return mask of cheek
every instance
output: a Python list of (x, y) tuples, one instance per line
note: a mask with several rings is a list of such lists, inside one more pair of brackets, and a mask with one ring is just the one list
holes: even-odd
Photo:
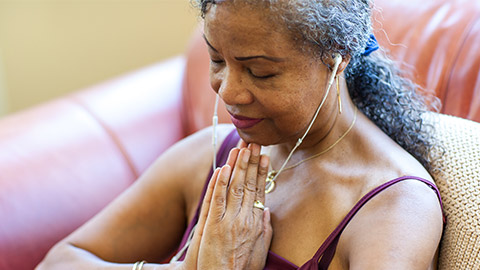
[(300, 82), (296, 81), (295, 83), (285, 84), (285, 88), (280, 91), (276, 98), (276, 102), (271, 102), (269, 107), (273, 112), (274, 115), (273, 120), (275, 125), (280, 129), (286, 129), (291, 132), (298, 129), (302, 129), (306, 124), (307, 126), (320, 102), (321, 97), (318, 89), (312, 89), (312, 85), (304, 82)]
[(290, 83), (286, 86), (290, 94), (288, 96), (288, 102), (293, 110), (299, 113), (311, 111), (313, 109), (314, 111), (319, 104), (322, 98), (323, 89), (319, 86), (319, 82), (313, 78), (314, 79), (294, 80), (290, 80)]

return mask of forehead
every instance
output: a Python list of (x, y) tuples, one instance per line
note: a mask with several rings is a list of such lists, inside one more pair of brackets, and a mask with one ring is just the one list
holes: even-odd
[[(204, 27), (206, 39), (211, 42), (214, 47), (217, 46), (221, 47), (227, 45), (230, 47), (235, 46), (244, 46), (244, 48), (253, 47), (269, 49), (294, 49), (293, 41), (282, 22), (275, 17), (270, 9), (261, 5), (256, 5), (227, 1), (210, 6), (205, 14)], [(230, 44), (222, 44), (227, 41)]]

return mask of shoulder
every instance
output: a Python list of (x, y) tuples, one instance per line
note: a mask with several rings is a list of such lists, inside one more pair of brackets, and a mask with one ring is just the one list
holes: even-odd
[[(140, 177), (133, 186), (141, 189), (144, 191), (154, 191), (158, 194), (168, 193), (170, 197), (175, 198), (175, 201), (184, 200), (188, 203), (194, 195), (201, 193), (201, 190), (212, 164), (213, 153), (212, 138), (212, 128), (208, 127), (192, 134), (176, 143), (159, 156), (153, 163)], [(221, 144), (226, 136), (234, 129), (228, 125), (219, 125), (217, 129), (218, 143)]]
[[(170, 150), (176, 152), (183, 149), (189, 148), (195, 145), (198, 147), (202, 147), (201, 149), (208, 151), (212, 151), (212, 145), (213, 127), (209, 126), (194, 133), (188, 136), (174, 144)], [(218, 140), (220, 145), (225, 138), (234, 128), (234, 126), (229, 124), (218, 124), (216, 132), (217, 130)]]
[[(161, 155), (154, 163), (149, 170), (156, 170), (160, 171), (164, 174), (166, 173), (170, 174), (170, 178), (174, 180), (177, 184), (185, 184), (185, 181), (189, 181), (200, 173), (206, 176), (211, 165), (214, 151), (212, 143), (213, 129), (212, 127), (207, 127), (192, 134), (176, 143)], [(217, 127), (217, 135), (218, 137), (217, 150), (227, 136), (233, 129), (232, 125), (223, 124)]]
[(344, 251), (352, 268), (359, 269), (428, 269), (434, 259), (442, 233), (443, 226), (442, 211), (436, 192), (428, 185), (420, 181), (411, 179), (399, 182), (380, 192), (362, 207), (352, 220), (342, 236), (343, 240)]
[[(178, 195), (183, 198), (189, 216), (195, 209), (208, 176), (208, 174), (212, 166), (214, 152), (217, 151), (224, 140), (234, 129), (233, 125), (222, 124), (217, 126), (217, 145), (215, 150), (213, 148), (212, 139), (213, 133), (213, 128), (209, 127), (202, 129), (178, 142), (161, 155), (151, 167), (152, 172), (151, 175), (162, 175), (161, 179), (165, 179), (169, 181), (168, 185), (172, 191), (179, 191)], [(156, 185), (161, 185), (158, 181)]]
[[(217, 125), (216, 133), (217, 139), (216, 149), (214, 150), (212, 141), (213, 135), (213, 127), (207, 127), (192, 134), (175, 144), (167, 151), (166, 155), (176, 160), (177, 165), (179, 160), (187, 160), (193, 162), (194, 164), (203, 161), (211, 164), (214, 151), (217, 151), (225, 139), (234, 129), (233, 125), (225, 124)], [(209, 158), (204, 158), (208, 156)]]

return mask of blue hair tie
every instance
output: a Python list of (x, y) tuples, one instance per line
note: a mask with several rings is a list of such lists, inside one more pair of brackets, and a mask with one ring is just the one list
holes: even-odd
[(369, 41), (368, 39), (367, 44), (365, 50), (361, 55), (366, 56), (370, 55), (370, 54), (378, 49), (379, 49), (379, 45), (374, 35), (372, 34), (370, 34)]

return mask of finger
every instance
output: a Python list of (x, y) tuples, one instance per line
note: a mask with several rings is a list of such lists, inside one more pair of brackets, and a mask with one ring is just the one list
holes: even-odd
[(226, 163), (226, 165), (228, 165), (232, 168), (234, 168), (236, 162), (239, 154), (240, 150), (239, 148), (233, 148), (229, 153)]
[(265, 203), (265, 190), (266, 180), (268, 173), (268, 169), (270, 160), (268, 156), (264, 155), (263, 154), (260, 158), (259, 168), (258, 170), (256, 188), (257, 186), (256, 195), (256, 200), (260, 200), (263, 203)]
[(190, 258), (193, 256), (197, 256), (201, 240), (204, 232), (204, 228), (206, 223), (214, 189), (220, 170), (218, 167), (214, 172), (207, 187), (206, 193), (203, 201), (199, 217), (192, 240), (189, 248), (187, 252), (186, 258)]
[(212, 222), (217, 222), (221, 221), (225, 214), (227, 204), (226, 206), (227, 191), (231, 174), (231, 167), (228, 165), (224, 165), (220, 170), (217, 179), (213, 192), (212, 197), (212, 201), (210, 205), (209, 214), (209, 218), (212, 218)]
[(251, 152), (248, 148), (244, 148), (239, 150), (240, 151), (232, 173), (230, 184), (228, 188), (227, 201), (227, 209), (226, 211), (228, 215), (236, 216), (240, 210), (242, 203), (245, 184), (245, 179), (246, 171), (248, 167), (248, 162), (250, 158)]
[[(226, 196), (226, 191), (225, 190), (228, 186), (228, 180), (231, 176), (229, 174), (225, 185), (225, 178), (222, 178), (221, 180), (220, 187), (217, 187), (218, 180), (217, 180), (213, 190), (212, 195), (215, 199), (214, 199), (217, 205), (215, 214), (217, 218), (217, 220), (223, 216), (224, 210), (226, 206), (225, 204), (226, 200), (225, 198)], [(226, 165), (230, 166), (230, 168), (233, 167), (236, 161), (238, 156), (239, 150), (238, 148), (233, 148), (229, 153), (226, 163)], [(221, 176), (221, 169), (226, 166), (223, 166), (217, 173), (217, 178)]]
[(249, 148), (251, 151), (251, 155), (250, 157), (246, 174), (245, 183), (244, 200), (243, 198), (242, 209), (247, 211), (251, 211), (253, 207), (254, 202), (257, 196), (257, 182), (259, 165), (261, 148), (258, 144), (249, 144)]
[(263, 216), (263, 238), (265, 245), (265, 249), (268, 250), (270, 249), (271, 242), (273, 235), (273, 229), (271, 223), (271, 215), (270, 210), (268, 207), (264, 209)]
[(208, 185), (207, 188), (206, 194), (205, 194), (197, 224), (196, 230), (201, 234), (203, 233), (203, 229), (205, 225), (209, 212), (210, 206), (211, 204), (214, 191), (221, 169), (217, 168), (214, 172)]

